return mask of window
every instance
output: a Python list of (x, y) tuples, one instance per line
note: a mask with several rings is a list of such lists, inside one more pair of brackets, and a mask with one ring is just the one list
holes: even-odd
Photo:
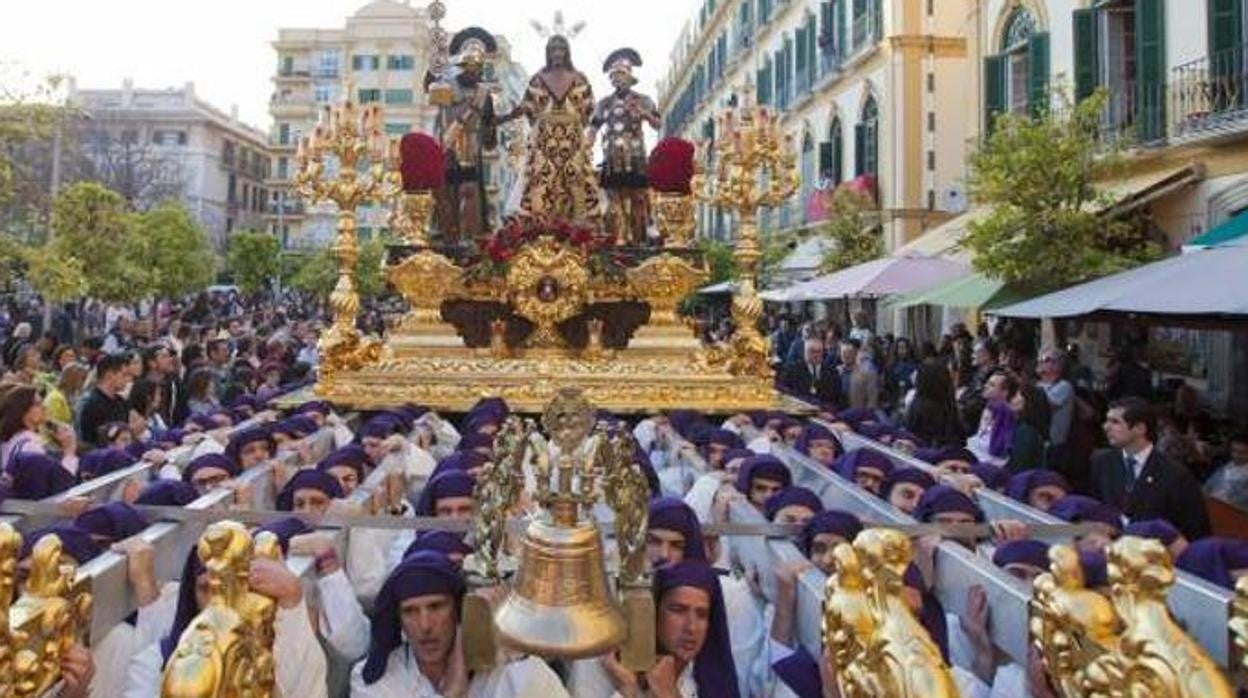
[(856, 127), (856, 176), (870, 174), (874, 175), (878, 173), (878, 106), (873, 96), (869, 96), (862, 110), (860, 122)]
[(385, 91), (385, 104), (411, 104), (413, 101), (413, 90), (409, 89), (390, 89)]
[(134, 145), (139, 143), (139, 133), (137, 129), (124, 129), (120, 135), (120, 142), (124, 145)]
[(314, 86), (314, 101), (319, 104), (328, 104), (337, 101), (338, 91), (338, 85), (330, 83), (319, 83)]
[(935, 74), (930, 71), (927, 75), (927, 91), (930, 93), (935, 91)]
[(162, 146), (185, 146), (187, 143), (187, 133), (183, 131), (153, 130), (151, 144)]
[(232, 166), (234, 162), (235, 152), (234, 144), (228, 140), (223, 143), (222, 154), (222, 160), (224, 164)]
[(833, 117), (828, 130), (828, 141), (820, 145), (820, 178), (826, 180), (827, 185), (834, 187), (842, 182), (843, 174), (843, 152), (844, 146), (841, 122), (839, 118)]
[(280, 64), (279, 71), (282, 76), (289, 76), (293, 74), (294, 70), (294, 58), (291, 56), (282, 56), (280, 59)]
[(927, 153), (927, 169), (930, 171), (934, 171), (936, 168), (936, 154), (934, 150), (928, 150)]
[(277, 175), (277, 179), (288, 179), (289, 162), (288, 158), (284, 156), (278, 158)]
[(385, 133), (390, 136), (397, 137), (401, 137), (411, 131), (411, 123), (386, 123), (384, 127)]
[(414, 69), (414, 57), (411, 55), (387, 55), (387, 69), (394, 71), (409, 71)]
[(279, 124), (278, 129), (278, 145), (287, 145), (291, 144), (291, 133), (290, 124), (284, 122)]
[(1019, 114), (1025, 113), (1028, 108), (1030, 63), (1028, 47), (1035, 30), (1035, 20), (1029, 11), (1020, 7), (1014, 10), (1003, 34), (1001, 52), (1006, 57), (1005, 78), (1005, 103), (1008, 111)]
[(335, 77), (339, 74), (341, 55), (339, 49), (322, 49), (318, 55), (317, 74), (320, 77)]
[[(1103, 0), (1087, 10), (1076, 10), (1073, 14), (1075, 94), (1078, 99), (1086, 98), (1098, 87), (1105, 87), (1108, 93), (1108, 102), (1102, 117), (1102, 136), (1112, 138), (1132, 132), (1140, 142), (1154, 141), (1165, 134), (1167, 97), (1166, 90), (1167, 73), (1164, 41), (1166, 4), (1161, 0)], [(1226, 5), (1238, 5), (1240, 0), (1217, 0), (1209, 5), (1219, 20), (1226, 19), (1215, 11)], [(1237, 24), (1231, 31), (1236, 47), (1242, 41)], [(1217, 31), (1215, 23), (1210, 24), (1211, 31)]]
[(381, 101), (381, 90), (377, 89), (358, 89), (358, 100), (361, 104), (379, 102)]
[(927, 117), (927, 130), (930, 132), (935, 132), (936, 128), (936, 113), (933, 111), (929, 111)]
[(997, 115), (1006, 112), (1023, 115), (1037, 113), (1048, 106), (1049, 57), (1049, 33), (1039, 31), (1034, 17), (1025, 7), (1014, 7), (1006, 21), (999, 42), (999, 53), (985, 58), (985, 94), (986, 126), (990, 130)]
[(352, 56), (352, 70), (357, 72), (376, 71), (380, 69), (380, 56), (376, 54), (357, 54)]

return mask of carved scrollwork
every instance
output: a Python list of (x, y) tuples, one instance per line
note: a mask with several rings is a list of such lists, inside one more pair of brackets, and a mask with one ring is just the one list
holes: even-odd
[(587, 301), (590, 276), (585, 256), (547, 236), (526, 247), (515, 256), (508, 271), (506, 282), (511, 303), (519, 315), (533, 322), (536, 326), (529, 340), (530, 347), (561, 347), (564, 343), (557, 330), (558, 324), (581, 313)]
[(634, 293), (649, 304), (651, 312), (651, 324), (670, 325), (676, 323), (675, 311), (679, 302), (707, 281), (708, 275), (705, 270), (699, 269), (683, 259), (670, 254), (662, 254), (647, 259), (636, 267), (628, 270), (627, 279)]
[(425, 250), (409, 256), (398, 264), (388, 267), (387, 276), (390, 282), (410, 304), (412, 319), (419, 324), (437, 323), (440, 319), (441, 307), (444, 301), (463, 292), (462, 269), (445, 256), (429, 250)]

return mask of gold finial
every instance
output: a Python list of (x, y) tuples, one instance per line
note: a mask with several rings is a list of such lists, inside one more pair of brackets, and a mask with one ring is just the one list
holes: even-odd
[(1033, 645), (1037, 648), (1058, 694), (1066, 698), (1077, 696), (1154, 696), (1160, 698), (1228, 698), (1233, 694), (1229, 684), (1202, 648), (1183, 632), (1171, 616), (1165, 600), (1175, 574), (1168, 550), (1158, 541), (1126, 535), (1111, 544), (1107, 551), (1110, 599), (1086, 588), (1077, 553), (1070, 546), (1056, 546), (1050, 550), (1050, 571), (1035, 579), (1030, 625)]
[(254, 541), (244, 526), (234, 521), (220, 521), (209, 525), (195, 548), (208, 576), (208, 603), (188, 624), (166, 666), (162, 682), (162, 696), (171, 698), (228, 695), (268, 698), (274, 694), (276, 680), (273, 650), (276, 601), (249, 590), (250, 563), (256, 558), (281, 559), (280, 548), (273, 533), (261, 533)]
[(14, 691), (14, 659), (16, 644), (10, 633), (10, 609), (15, 592), (17, 566), (22, 542), (21, 535), (8, 523), (0, 522), (0, 696), (10, 696)]
[(911, 543), (905, 535), (894, 529), (867, 529), (859, 534), (852, 545), (842, 544), (834, 550), (834, 574), (829, 577), (824, 598), (823, 634), (825, 647), (835, 667), (840, 695), (857, 697), (906, 698), (911, 696), (954, 697), (960, 694), (938, 648), (906, 604), (902, 595), (904, 573), (913, 555)]
[[(46, 534), (35, 543), (30, 558), (30, 571), (21, 596), (8, 609), (9, 658), (11, 695), (22, 698), (44, 695), (60, 679), (62, 658), (69, 649), (79, 641), (88, 619), (91, 597), (76, 584), (77, 564), (63, 554), (63, 543), (56, 534)], [(0, 564), (7, 560), (13, 545), (20, 547), (20, 537), (10, 529), (0, 535)], [(12, 591), (12, 581), (2, 581), (0, 585)], [(0, 683), (6, 678), (0, 674)], [(11, 558), (16, 560), (16, 551)]]

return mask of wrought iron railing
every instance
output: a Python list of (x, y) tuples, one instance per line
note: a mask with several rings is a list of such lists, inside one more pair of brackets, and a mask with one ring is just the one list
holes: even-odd
[(1142, 83), (1127, 81), (1121, 85), (1110, 89), (1107, 103), (1101, 117), (1100, 129), (1102, 139), (1108, 141), (1129, 140), (1140, 145), (1155, 143), (1166, 138), (1166, 86), (1161, 83)]
[(1239, 45), (1178, 66), (1171, 70), (1171, 100), (1175, 135), (1188, 135), (1214, 130), (1248, 126), (1248, 100), (1244, 97), (1248, 89), (1248, 67), (1244, 64), (1248, 56), (1243, 45)]

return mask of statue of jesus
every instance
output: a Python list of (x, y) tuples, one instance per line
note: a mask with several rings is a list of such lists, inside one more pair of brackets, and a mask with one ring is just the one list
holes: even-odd
[(531, 124), (521, 212), (528, 215), (584, 222), (595, 221), (600, 217), (600, 201), (596, 175), (591, 162), (591, 144), (587, 137), (588, 127), (596, 105), (588, 78), (573, 67), (568, 40), (563, 35), (553, 35), (546, 44), (546, 66), (532, 77), (522, 101), (510, 112), (499, 119), (500, 125), (523, 115)]

